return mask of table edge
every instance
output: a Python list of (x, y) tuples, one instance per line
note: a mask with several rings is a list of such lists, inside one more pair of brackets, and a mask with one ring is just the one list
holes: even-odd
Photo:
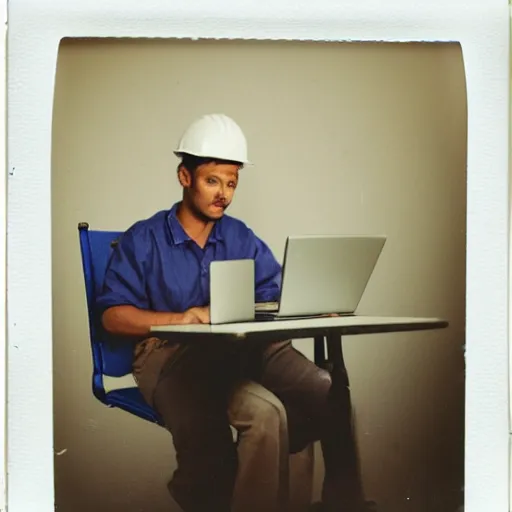
[[(279, 322), (271, 322), (277, 328), (269, 330), (254, 330), (248, 329), (232, 331), (222, 331), (222, 326), (213, 325), (205, 326), (199, 331), (181, 331), (172, 326), (172, 330), (166, 330), (166, 326), (151, 327), (151, 333), (157, 333), (168, 336), (195, 337), (205, 335), (225, 338), (244, 339), (266, 336), (290, 338), (296, 339), (330, 335), (351, 336), (369, 334), (384, 334), (404, 332), (412, 332), (444, 329), (449, 327), (449, 321), (437, 318), (427, 319), (419, 319), (415, 322), (411, 317), (411, 321), (398, 321), (392, 324), (383, 322), (369, 325), (365, 324), (347, 326), (343, 325), (325, 326), (295, 326), (291, 328), (279, 329)], [(383, 319), (387, 317), (378, 317)]]

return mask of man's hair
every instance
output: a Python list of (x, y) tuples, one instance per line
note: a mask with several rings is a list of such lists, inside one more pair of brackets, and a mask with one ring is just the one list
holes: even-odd
[(215, 158), (207, 157), (200, 157), (192, 155), (186, 153), (182, 153), (178, 155), (181, 157), (181, 161), (177, 168), (178, 172), (182, 165), (190, 174), (193, 181), (194, 179), (195, 172), (199, 166), (210, 163), (221, 164), (227, 164), (236, 165), (242, 168), (243, 164), (239, 162), (234, 161)]

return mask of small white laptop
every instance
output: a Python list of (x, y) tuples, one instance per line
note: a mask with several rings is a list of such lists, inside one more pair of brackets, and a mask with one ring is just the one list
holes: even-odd
[(221, 324), (254, 321), (255, 317), (255, 269), (254, 260), (250, 259), (240, 260), (212, 261), (210, 265), (210, 324)]
[(354, 315), (386, 242), (386, 236), (319, 235), (314, 236), (288, 236), (285, 248), (280, 298), (277, 303), (256, 304), (256, 320), (265, 320), (316, 317), (329, 314)]

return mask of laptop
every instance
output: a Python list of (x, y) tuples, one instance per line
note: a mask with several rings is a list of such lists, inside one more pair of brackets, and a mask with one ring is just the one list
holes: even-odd
[(252, 259), (240, 260), (212, 261), (210, 265), (210, 324), (222, 324), (255, 321), (255, 265)]
[(271, 320), (318, 317), (329, 314), (354, 315), (386, 242), (386, 236), (320, 235), (311, 236), (291, 236), (287, 238), (285, 249), (280, 297), (278, 302), (255, 304), (255, 320)]

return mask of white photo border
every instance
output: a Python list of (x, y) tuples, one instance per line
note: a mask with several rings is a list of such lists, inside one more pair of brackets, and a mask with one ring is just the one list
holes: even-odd
[[(0, 310), (4, 316), (6, 309), (6, 300), (7, 296), (6, 283), (6, 215), (7, 211), (6, 194), (6, 81), (6, 63), (7, 15), (7, 0), (0, 0), (0, 22), (3, 26), (0, 43), (0, 55), (5, 79), (0, 86), (0, 95), (2, 99), (0, 112), (4, 121), (0, 126), (0, 156), (2, 156), (2, 163), (3, 179), (0, 183), (0, 289), (2, 291), (0, 297)], [(7, 333), (6, 322), (0, 324), (0, 349), (3, 355), (0, 365), (0, 406), (0, 438), (1, 442), (0, 457), (0, 510), (5, 510), (6, 504), (6, 455), (5, 450), (6, 428), (6, 337)]]
[(9, 3), (8, 21), (7, 136), (7, 441), (6, 445), (7, 483), (7, 508), (9, 512), (54, 511), (52, 357), (51, 146), (54, 85), (59, 42), (66, 37), (178, 38), (420, 42), (460, 42), (466, 71), (468, 112), (466, 392), (465, 512), (505, 512), (509, 510), (509, 385), (508, 373), (509, 169), (509, 6), (505, 0), (389, 0), (383, 3), (378, 0), (274, 0), (270, 2), (226, 0), (145, 0), (16, 0)]

